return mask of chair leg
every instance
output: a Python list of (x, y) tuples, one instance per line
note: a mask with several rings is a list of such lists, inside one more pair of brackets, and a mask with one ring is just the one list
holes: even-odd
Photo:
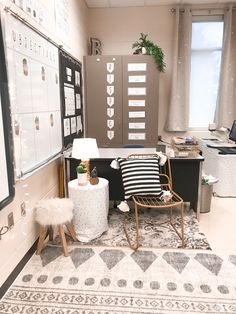
[(72, 224), (70, 223), (66, 223), (66, 226), (73, 240), (76, 242), (78, 241), (77, 237)]
[(68, 256), (68, 252), (66, 240), (64, 231), (63, 226), (64, 225), (59, 225), (59, 232), (61, 240), (61, 241), (63, 248), (64, 256)]
[(181, 203), (181, 232), (182, 244), (182, 248), (186, 247), (185, 246), (184, 231), (184, 203)]
[(124, 230), (127, 240), (128, 243), (130, 248), (136, 251), (140, 245), (139, 242), (139, 229), (138, 212), (138, 207), (136, 203), (135, 204), (135, 221), (136, 237), (136, 244), (132, 244), (126, 227), (126, 223), (128, 219), (127, 220), (128, 213), (125, 213), (124, 222), (123, 226)]
[(181, 206), (180, 209), (181, 219), (180, 224), (181, 222), (181, 233), (178, 231), (173, 223), (172, 207), (171, 209), (170, 207), (170, 223), (172, 227), (179, 237), (181, 239), (182, 243), (182, 248), (186, 247), (185, 246), (184, 235), (184, 203), (182, 202), (180, 206)]
[(48, 231), (48, 227), (46, 226), (40, 226), (39, 237), (36, 253), (36, 255), (39, 255), (41, 252), (44, 246), (45, 237), (46, 237)]

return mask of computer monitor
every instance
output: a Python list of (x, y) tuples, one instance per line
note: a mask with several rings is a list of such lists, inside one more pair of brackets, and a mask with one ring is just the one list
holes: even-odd
[(236, 120), (234, 120), (234, 121), (229, 134), (229, 139), (235, 142), (236, 144)]

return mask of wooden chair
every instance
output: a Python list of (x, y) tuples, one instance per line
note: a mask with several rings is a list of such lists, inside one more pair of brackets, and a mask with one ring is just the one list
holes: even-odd
[[(184, 203), (182, 198), (176, 193), (172, 189), (172, 178), (170, 161), (168, 157), (166, 156), (167, 159), (165, 164), (162, 166), (160, 166), (160, 179), (161, 187), (163, 191), (169, 191), (173, 197), (170, 200), (166, 201), (160, 196), (152, 195), (133, 195), (132, 199), (134, 203), (135, 217), (134, 217), (136, 233), (136, 242), (132, 244), (127, 230), (127, 225), (129, 217), (129, 213), (125, 213), (124, 226), (124, 231), (129, 245), (133, 250), (137, 250), (140, 245), (139, 237), (139, 219), (138, 215), (139, 211), (139, 207), (146, 208), (165, 208), (169, 210), (169, 220), (171, 225), (176, 233), (180, 239), (182, 243), (182, 249), (185, 245), (184, 236)], [(181, 220), (180, 219), (181, 227), (180, 232), (175, 226), (173, 220), (173, 207), (179, 207)], [(146, 158), (156, 156), (156, 154), (133, 154), (128, 156), (128, 158)]]

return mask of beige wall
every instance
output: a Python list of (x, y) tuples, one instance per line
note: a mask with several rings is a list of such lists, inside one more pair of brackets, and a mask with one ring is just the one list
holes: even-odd
[[(54, 196), (58, 196), (58, 170), (60, 161), (58, 158), (23, 180), (17, 181), (15, 187), (15, 197), (13, 202), (0, 211), (0, 227), (7, 224), (7, 215), (13, 211), (15, 223), (14, 227), (1, 238), (0, 242), (0, 286), (1, 286), (37, 238), (37, 227), (34, 220), (34, 213), (33, 209), (35, 202), (42, 198)], [(58, 44), (63, 45), (64, 49), (70, 53), (82, 62), (83, 55), (87, 54), (87, 30), (88, 10), (83, 0), (72, 0), (68, 1), (69, 9), (69, 33), (65, 40), (61, 40), (55, 30), (54, 19), (54, 0), (48, 0), (46, 5), (45, 16), (47, 23), (46, 27), (41, 27), (27, 15), (10, 1), (6, 0), (0, 0), (0, 9), (3, 9), (5, 5), (9, 6), (16, 12), (27, 20), (31, 24), (52, 39)], [(26, 216), (22, 218), (20, 206), (23, 201), (26, 205)], [(45, 5), (45, 1), (41, 0), (41, 3)]]
[(140, 36), (140, 33), (148, 34), (148, 38), (161, 47), (165, 54), (165, 61), (167, 65), (165, 73), (161, 73), (160, 78), (160, 84), (159, 91), (160, 95), (159, 100), (159, 134), (166, 138), (170, 136), (163, 131), (164, 127), (169, 100), (170, 92), (172, 61), (173, 41), (174, 29), (173, 31), (174, 19), (174, 14), (170, 12), (171, 7), (167, 6), (161, 6), (157, 7), (143, 7), (131, 8), (89, 9), (89, 36), (99, 38), (102, 43), (102, 54), (106, 55), (119, 54), (133, 54), (132, 45)]

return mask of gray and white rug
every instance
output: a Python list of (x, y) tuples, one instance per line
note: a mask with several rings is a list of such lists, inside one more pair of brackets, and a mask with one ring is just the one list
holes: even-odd
[[(142, 247), (171, 248), (177, 248), (181, 247), (181, 241), (169, 223), (169, 216), (167, 211), (163, 209), (146, 209), (139, 211), (140, 234), (141, 236), (140, 240)], [(89, 244), (101, 246), (109, 246), (113, 247), (118, 246), (128, 246), (128, 244), (124, 233), (123, 226), (124, 214), (118, 209), (110, 209), (108, 219), (110, 229), (97, 239), (91, 241)], [(186, 244), (186, 248), (193, 249), (211, 249), (205, 234), (201, 232), (196, 216), (196, 213), (191, 209), (185, 209), (184, 225)], [(135, 227), (133, 223), (133, 211), (131, 211), (131, 223), (128, 228), (131, 239), (135, 239)], [(179, 211), (175, 210), (173, 213), (176, 227), (179, 229), (180, 223)], [(58, 237), (55, 242), (59, 244), (60, 240)]]
[(110, 248), (106, 247), (73, 245), (69, 247), (69, 257), (64, 257), (61, 247), (53, 246), (46, 246), (40, 256), (33, 256), (0, 303), (0, 314), (11, 314), (15, 313), (26, 314), (132, 314), (142, 313), (146, 314), (213, 313), (236, 313), (236, 254), (224, 256), (205, 250), (179, 250), (147, 249), (143, 248), (135, 252), (127, 248)]

